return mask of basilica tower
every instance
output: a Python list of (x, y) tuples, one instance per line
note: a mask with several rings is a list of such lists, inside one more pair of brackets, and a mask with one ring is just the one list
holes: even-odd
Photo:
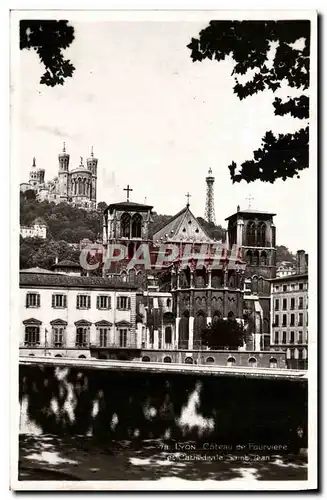
[(58, 185), (59, 191), (60, 201), (67, 202), (68, 200), (69, 173), (69, 163), (70, 155), (66, 151), (65, 141), (63, 144), (63, 152), (58, 155), (59, 165), (58, 179), (59, 187)]
[(91, 171), (92, 175), (91, 189), (90, 198), (93, 208), (96, 208), (97, 192), (97, 169), (98, 159), (94, 157), (93, 148), (92, 146), (91, 150), (91, 154), (89, 158), (87, 158), (87, 169)]

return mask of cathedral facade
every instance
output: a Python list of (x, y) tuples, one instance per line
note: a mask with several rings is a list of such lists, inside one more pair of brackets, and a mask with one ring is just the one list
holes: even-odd
[(20, 186), (21, 191), (34, 190), (39, 201), (47, 201), (56, 203), (56, 204), (64, 202), (89, 210), (96, 209), (97, 201), (97, 173), (98, 159), (94, 157), (92, 148), (90, 156), (86, 161), (86, 166), (81, 156), (80, 165), (70, 170), (70, 155), (66, 152), (65, 143), (62, 151), (58, 156), (59, 165), (58, 170), (58, 175), (53, 179), (49, 181), (45, 182), (45, 170), (42, 168), (37, 168), (35, 158), (33, 160), (32, 168), (30, 172), (28, 183), (22, 183)]

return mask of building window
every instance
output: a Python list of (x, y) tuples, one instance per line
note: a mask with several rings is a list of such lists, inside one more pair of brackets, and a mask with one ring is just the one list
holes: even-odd
[(127, 329), (123, 328), (125, 329), (119, 329), (119, 343), (120, 347), (127, 347)]
[(279, 311), (279, 299), (275, 299), (275, 310), (278, 311)]
[(295, 335), (294, 331), (291, 331), (290, 334), (290, 343), (293, 344), (294, 344), (295, 340)]
[(172, 330), (171, 326), (167, 326), (166, 328), (165, 326), (165, 343), (167, 344), (171, 344), (172, 342)]
[(303, 313), (299, 313), (299, 317), (298, 326), (303, 326)]
[(88, 341), (88, 327), (78, 327), (76, 331), (76, 341), (75, 346), (78, 347), (87, 347)]
[(269, 365), (270, 368), (276, 368), (278, 367), (277, 360), (276, 358), (270, 358)]
[(171, 306), (171, 299), (169, 298), (168, 297), (167, 302), (166, 304), (169, 309)]
[(99, 328), (99, 343), (100, 347), (107, 347), (108, 343), (108, 337), (109, 332), (108, 328)]
[(164, 364), (165, 363), (171, 363), (172, 362), (171, 357), (167, 356), (163, 359)]
[(291, 298), (291, 302), (290, 309), (293, 310), (295, 309), (295, 298)]
[(287, 308), (287, 300), (285, 297), (283, 300), (283, 310), (286, 310)]
[(213, 357), (210, 357), (206, 358), (206, 363), (209, 364), (214, 364), (215, 362), (214, 358)]
[(275, 292), (278, 292), (279, 290), (279, 286), (277, 285), (275, 285)]
[(142, 218), (140, 214), (135, 214), (132, 219), (132, 238), (141, 238), (142, 222)]
[(265, 247), (266, 245), (266, 227), (265, 223), (261, 223), (258, 228), (258, 246)]
[(25, 329), (25, 340), (24, 345), (27, 346), (36, 346), (40, 345), (40, 328), (37, 326), (26, 326)]
[(191, 357), (186, 357), (184, 361), (185, 364), (193, 364), (193, 358)]
[(283, 326), (287, 326), (287, 315), (285, 314), (283, 314), (282, 325)]
[(283, 285), (283, 292), (286, 292), (287, 290), (287, 285)]
[(227, 366), (234, 366), (236, 364), (236, 360), (235, 358), (231, 356), (231, 358), (230, 356), (227, 360)]
[(287, 333), (288, 332), (284, 331), (282, 333), (282, 343), (285, 344), (287, 343)]
[(26, 308), (36, 308), (40, 307), (40, 294), (38, 293), (27, 293), (26, 296)]
[(255, 224), (253, 221), (249, 221), (247, 228), (247, 242), (248, 246), (255, 246), (256, 244), (256, 230)]
[(143, 356), (142, 358), (142, 362), (150, 362), (150, 358), (147, 356)]
[(131, 218), (129, 214), (128, 213), (124, 213), (121, 218), (121, 236), (129, 238), (130, 236), (130, 226)]
[(111, 297), (107, 295), (101, 295), (97, 296), (97, 309), (106, 310), (107, 310), (111, 308)]
[(279, 314), (275, 315), (275, 321), (274, 326), (277, 327), (279, 326), (279, 315), (277, 315)]
[(298, 343), (301, 344), (303, 343), (303, 333), (304, 332), (300, 331), (298, 333)]
[(76, 305), (77, 309), (90, 309), (91, 307), (91, 297), (88, 295), (79, 295), (76, 297), (77, 301)]
[(274, 334), (274, 343), (277, 344), (279, 343), (279, 333), (277, 330)]
[(299, 290), (303, 290), (304, 288), (303, 283), (300, 283), (299, 286)]
[(248, 361), (248, 363), (251, 367), (255, 367), (257, 366), (257, 362), (256, 358), (252, 357), (250, 357)]
[(299, 306), (298, 307), (299, 309), (303, 309), (303, 297), (299, 297)]
[(290, 319), (290, 326), (295, 326), (295, 314), (291, 314)]
[(120, 310), (129, 310), (130, 308), (130, 301), (129, 297), (124, 296), (120, 296), (118, 297), (117, 298), (117, 309)]
[(54, 347), (63, 347), (64, 343), (65, 334), (66, 332), (66, 328), (63, 326), (54, 326), (52, 329), (52, 333), (53, 343)]
[(292, 291), (296, 290), (295, 289), (295, 284), (291, 284), (290, 286)]
[(53, 294), (52, 297), (52, 308), (67, 308), (67, 296), (63, 294)]

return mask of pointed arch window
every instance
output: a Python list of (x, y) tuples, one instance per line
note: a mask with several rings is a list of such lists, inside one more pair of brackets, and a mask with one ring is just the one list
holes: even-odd
[(246, 254), (246, 259), (249, 265), (250, 264), (251, 266), (253, 258), (252, 257), (252, 251), (250, 250), (248, 250)]
[[(264, 266), (268, 265), (267, 264), (267, 255), (265, 251), (264, 251), (262, 252), (261, 253), (261, 260), (260, 264)], [(262, 246), (264, 246), (263, 244)]]
[(261, 222), (258, 228), (258, 246), (265, 247), (266, 243), (266, 224)]
[(121, 219), (121, 236), (124, 237), (130, 237), (130, 226), (131, 218), (129, 214), (125, 212), (122, 216)]
[(250, 221), (247, 226), (247, 242), (248, 246), (255, 246), (256, 240), (255, 242), (256, 238), (255, 232), (256, 233), (255, 227), (255, 223), (252, 221)]
[(139, 214), (134, 214), (133, 218), (132, 219), (132, 238), (141, 238), (142, 220), (142, 216)]

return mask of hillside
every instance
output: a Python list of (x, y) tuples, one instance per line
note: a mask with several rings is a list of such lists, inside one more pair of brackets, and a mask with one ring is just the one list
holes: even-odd
[(20, 203), (20, 225), (30, 226), (37, 217), (43, 218), (48, 227), (47, 233), (49, 240), (61, 241), (63, 240), (69, 243), (79, 243), (84, 237), (94, 241), (102, 237), (102, 215), (101, 210), (88, 211), (63, 203), (58, 204), (46, 202), (39, 202), (33, 198), (26, 197), (21, 192)]

